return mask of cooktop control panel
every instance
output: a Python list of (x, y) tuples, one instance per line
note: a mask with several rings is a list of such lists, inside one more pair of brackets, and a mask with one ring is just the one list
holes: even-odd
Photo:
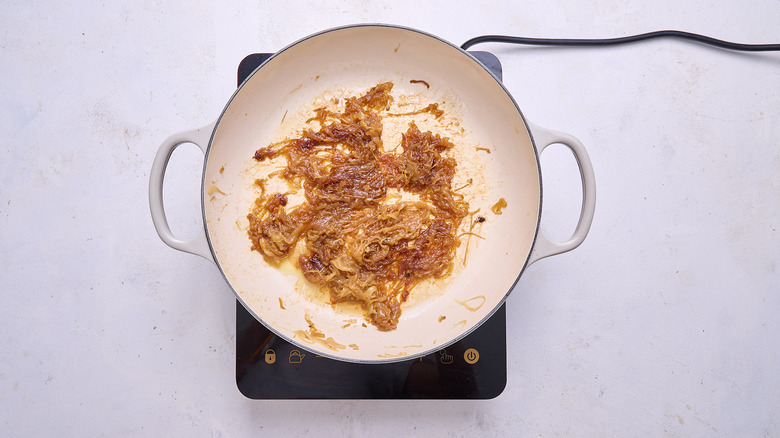
[(333, 360), (301, 349), (274, 335), (237, 303), (237, 338), (236, 379), (240, 391), (249, 398), (258, 399), (389, 399), (400, 398), (461, 399), (486, 399), (498, 396), (504, 389), (506, 382), (505, 311), (504, 305), (486, 322), (464, 339), (442, 350), (413, 360), (387, 364), (359, 364)]

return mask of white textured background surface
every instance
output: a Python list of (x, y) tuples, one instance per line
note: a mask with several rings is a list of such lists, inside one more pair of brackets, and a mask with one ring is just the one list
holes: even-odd
[[(541, 37), (612, 37), (667, 28), (685, 30), (745, 43), (780, 43), (780, 3), (770, 0), (750, 2), (672, 1), (428, 2), (347, 0), (329, 5), (295, 1), (224, 5), (204, 1), (136, 2), (0, 2), (0, 436), (232, 436), (274, 434), (293, 436), (584, 436), (780, 436), (780, 174), (780, 54), (736, 54), (670, 39), (611, 49), (547, 49), (481, 45), (474, 49), (493, 50), (503, 62), (505, 82), (530, 121), (579, 136), (591, 154), (598, 182), (597, 216), (587, 242), (576, 251), (540, 262), (528, 269), (508, 303), (508, 386), (502, 395), (491, 401), (250, 401), (237, 392), (234, 379), (234, 299), (217, 270), (205, 260), (169, 249), (158, 240), (148, 213), (147, 186), (152, 159), (161, 140), (174, 132), (200, 126), (216, 118), (234, 89), (237, 64), (249, 53), (277, 50), (301, 37), (332, 26), (362, 22), (384, 22), (415, 27), (459, 44), (476, 35), (499, 33)], [(579, 201), (574, 161), (564, 148), (550, 148), (542, 158), (546, 188), (543, 230), (562, 239), (573, 228)], [(172, 226), (180, 236), (193, 235), (201, 230), (198, 188), (202, 156), (195, 146), (177, 149), (167, 175), (165, 200)]]

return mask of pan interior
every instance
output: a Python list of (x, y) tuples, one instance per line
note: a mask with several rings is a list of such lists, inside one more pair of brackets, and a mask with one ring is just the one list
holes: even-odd
[[(275, 333), (300, 346), (321, 355), (351, 361), (382, 362), (407, 359), (444, 347), (469, 333), (503, 302), (522, 270), (533, 244), (539, 215), (540, 193), (537, 157), (522, 115), (506, 91), (478, 62), (455, 47), (429, 35), (407, 29), (388, 26), (358, 26), (333, 30), (304, 39), (278, 53), (249, 77), (226, 106), (212, 138), (204, 171), (204, 210), (207, 232), (217, 263), (243, 305)], [(471, 207), (488, 220), (480, 227), (479, 238), (470, 239), (465, 266), (446, 281), (417, 294), (404, 309), (396, 331), (382, 332), (349, 312), (331, 306), (302, 286), (301, 277), (290, 270), (269, 267), (258, 253), (251, 251), (245, 219), (255, 195), (249, 170), (254, 152), (277, 139), (284, 119), (331, 90), (346, 90), (356, 96), (380, 82), (392, 81), (398, 94), (422, 88), (411, 80), (424, 80), (431, 88), (424, 91), (431, 102), (445, 101), (460, 120), (471, 146), (478, 145), (482, 149), (473, 151), (481, 176), (480, 196)], [(489, 209), (502, 197), (507, 205), (499, 216)], [(313, 324), (324, 338), (310, 336)]]

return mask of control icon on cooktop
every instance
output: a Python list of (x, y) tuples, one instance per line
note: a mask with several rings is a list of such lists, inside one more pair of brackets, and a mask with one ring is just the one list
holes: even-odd
[(464, 360), (469, 364), (475, 364), (479, 359), (479, 353), (476, 349), (472, 348), (468, 348), (464, 353)]
[(303, 359), (304, 358), (306, 354), (301, 352), (298, 350), (293, 350), (290, 352), (289, 359), (289, 363), (293, 364), (297, 364), (302, 363)]

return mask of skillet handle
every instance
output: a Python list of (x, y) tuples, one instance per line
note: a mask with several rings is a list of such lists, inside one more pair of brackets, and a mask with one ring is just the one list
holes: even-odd
[(175, 249), (200, 256), (215, 264), (205, 233), (190, 240), (183, 240), (174, 236), (169, 226), (163, 204), (163, 182), (168, 163), (173, 152), (178, 146), (187, 143), (192, 143), (198, 146), (205, 154), (209, 143), (210, 138), (216, 124), (216, 121), (201, 128), (182, 132), (172, 135), (163, 142), (158, 150), (152, 165), (149, 186), (149, 199), (152, 221), (159, 236), (164, 243)]
[(579, 168), (582, 184), (582, 206), (578, 223), (572, 236), (564, 242), (554, 242), (540, 231), (537, 236), (534, 246), (528, 261), (528, 265), (546, 257), (563, 253), (575, 249), (584, 241), (590, 229), (595, 212), (596, 192), (594, 171), (589, 157), (582, 143), (574, 137), (568, 134), (543, 128), (529, 123), (531, 131), (540, 155), (545, 148), (553, 144), (562, 144), (566, 146), (573, 152)]

